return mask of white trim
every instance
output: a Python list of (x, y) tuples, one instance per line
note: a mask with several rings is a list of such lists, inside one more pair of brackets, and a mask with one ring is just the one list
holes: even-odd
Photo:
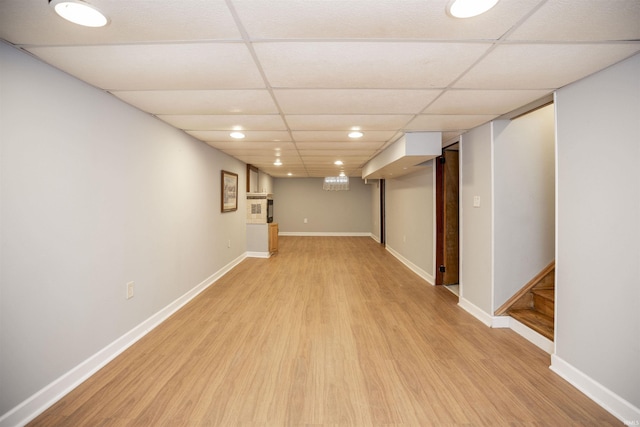
[(135, 343), (228, 272), (246, 258), (245, 253), (229, 263), (183, 295), (113, 342), (25, 400), (0, 417), (0, 427), (11, 427), (24, 425), (32, 420), (91, 376)]
[(464, 164), (464, 147), (463, 142), (465, 138), (465, 134), (460, 135), (458, 154), (459, 156), (459, 175), (458, 208), (459, 220), (458, 224), (459, 264), (459, 284), (458, 293), (459, 300), (464, 297), (464, 259), (463, 255), (464, 251), (464, 214), (463, 197), (464, 187), (459, 184), (463, 182), (463, 169), (462, 165)]
[(523, 337), (541, 349), (549, 354), (553, 354), (554, 350), (554, 342), (550, 340), (523, 324), (517, 320), (507, 316), (510, 320), (510, 328)]
[(430, 284), (434, 286), (434, 280), (433, 276), (422, 269), (404, 257), (396, 251), (390, 247), (386, 245), (386, 250), (411, 270)]
[(550, 369), (563, 378), (618, 419), (627, 425), (637, 425), (640, 421), (640, 409), (616, 394), (565, 361), (556, 355), (552, 353)]
[(279, 234), (281, 236), (314, 236), (347, 237), (370, 237), (372, 233), (368, 232), (286, 232), (280, 231)]
[(510, 317), (508, 316), (492, 316), (491, 325), (492, 328), (510, 328), (511, 326)]
[(483, 310), (476, 306), (468, 300), (460, 296), (459, 300), (458, 305), (483, 323), (487, 326), (491, 327), (493, 322), (493, 317), (483, 311)]
[(495, 223), (495, 142), (495, 120), (491, 120), (489, 128), (490, 134), (490, 198), (491, 196), (490, 213), (490, 249), (491, 253), (490, 266), (490, 293), (491, 303), (490, 307), (491, 313), (495, 313), (496, 309), (495, 298), (495, 289), (496, 285), (495, 280), (495, 246), (496, 248), (495, 237), (496, 232)]
[[(558, 297), (558, 287), (563, 285), (558, 281), (559, 273), (562, 267), (561, 257), (559, 257), (559, 236), (561, 233), (558, 226), (559, 222), (559, 192), (558, 143), (558, 106), (557, 91), (553, 91), (554, 123), (554, 189), (555, 197), (554, 202), (555, 206), (554, 219), (554, 229), (555, 239), (554, 243), (555, 265), (554, 279), (555, 283), (554, 288), (554, 333), (559, 330), (558, 327), (559, 311), (558, 307), (562, 304)], [(553, 353), (555, 353), (555, 341)]]
[(246, 253), (246, 257), (255, 258), (270, 258), (271, 254), (270, 252), (261, 252), (249, 251)]
[(369, 233), (369, 237), (370, 237), (375, 241), (378, 243), (380, 243), (379, 237), (373, 233)]
[(461, 297), (459, 301), (458, 305), (471, 314), (487, 326), (494, 328), (509, 328), (523, 337), (547, 353), (552, 354), (554, 350), (554, 342), (551, 341), (509, 316), (492, 316), (486, 313), (469, 301)]

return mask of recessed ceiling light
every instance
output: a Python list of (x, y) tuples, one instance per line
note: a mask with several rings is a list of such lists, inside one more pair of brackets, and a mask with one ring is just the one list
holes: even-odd
[(476, 16), (486, 12), (497, 4), (498, 0), (450, 0), (446, 7), (446, 10), (449, 15), (456, 18), (468, 18)]
[(349, 138), (361, 138), (364, 134), (360, 131), (352, 131), (348, 134)]
[(235, 139), (241, 139), (245, 138), (245, 134), (241, 132), (235, 131), (230, 133), (230, 136)]
[(278, 157), (274, 163), (275, 166), (281, 166), (282, 164), (281, 160)]
[(339, 166), (344, 164), (343, 163), (341, 160), (338, 160), (334, 162), (334, 164)]
[(294, 175), (290, 172), (286, 174), (289, 176), (290, 176)]
[(344, 177), (345, 176), (345, 172), (343, 171), (341, 171), (339, 175), (340, 177)]
[(89, 27), (101, 27), (106, 25), (109, 23), (109, 19), (99, 10), (93, 6), (81, 0), (50, 0), (49, 4), (54, 7), (55, 12), (60, 16), (65, 19), (76, 24)]

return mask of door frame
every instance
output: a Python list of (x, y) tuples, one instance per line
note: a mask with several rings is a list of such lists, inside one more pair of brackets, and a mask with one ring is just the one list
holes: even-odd
[(444, 164), (442, 161), (444, 158), (444, 153), (435, 159), (436, 167), (435, 175), (436, 173), (435, 188), (436, 195), (435, 206), (436, 228), (435, 271), (435, 285), (443, 285), (443, 273), (440, 268), (444, 262)]
[(386, 247), (386, 218), (385, 197), (385, 189), (386, 185), (385, 183), (385, 179), (379, 179), (380, 195), (380, 243)]
[[(443, 285), (445, 276), (442, 268), (446, 266), (446, 257), (445, 253), (448, 249), (445, 245), (445, 236), (448, 230), (447, 224), (445, 222), (446, 216), (445, 211), (446, 207), (445, 205), (446, 201), (445, 197), (446, 167), (445, 157), (447, 151), (454, 151), (459, 152), (459, 149), (452, 150), (451, 147), (455, 146), (459, 147), (459, 142), (455, 143), (443, 148), (442, 155), (435, 159), (436, 164), (435, 179), (435, 190), (436, 194), (435, 201), (436, 230), (435, 243), (435, 270), (434, 279), (435, 285)], [(459, 206), (457, 209), (457, 224), (455, 238), (457, 241), (457, 274), (450, 271), (454, 276), (459, 274), (460, 265), (459, 242), (460, 225), (459, 218)], [(457, 180), (458, 189), (455, 198), (458, 203), (459, 197), (460, 190), (458, 173)]]

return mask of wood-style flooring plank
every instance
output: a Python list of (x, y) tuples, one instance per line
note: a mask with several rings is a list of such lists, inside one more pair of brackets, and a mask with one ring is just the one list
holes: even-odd
[(34, 420), (32, 426), (364, 426), (519, 425), (542, 426), (575, 425), (613, 426), (621, 423), (547, 368), (550, 356), (508, 329), (490, 329), (457, 306), (457, 298), (444, 288), (430, 286), (371, 239), (363, 237), (280, 237), (278, 254), (268, 259), (247, 259), (122, 354)]

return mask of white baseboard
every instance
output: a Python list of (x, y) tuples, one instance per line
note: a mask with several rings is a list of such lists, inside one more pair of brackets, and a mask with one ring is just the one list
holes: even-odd
[(339, 237), (370, 237), (372, 233), (366, 232), (286, 232), (280, 231), (278, 236), (306, 236), (311, 237), (316, 236)]
[(458, 305), (483, 323), (487, 326), (491, 327), (493, 323), (493, 316), (489, 315), (481, 309), (469, 301), (461, 297), (459, 300)]
[(189, 291), (107, 346), (21, 403), (0, 417), (0, 427), (9, 427), (22, 426), (32, 420), (91, 376), (135, 343), (228, 272), (247, 257), (245, 253), (226, 265)]
[(264, 252), (248, 251), (246, 254), (247, 257), (256, 258), (270, 258), (271, 254), (270, 252)]
[(397, 259), (405, 265), (411, 270), (422, 278), (430, 284), (434, 286), (434, 277), (404, 257), (399, 253), (392, 248), (386, 245), (386, 250), (390, 253)]
[(489, 325), (493, 328), (510, 328), (511, 326), (510, 317), (508, 316), (492, 316), (491, 319), (491, 325)]
[(504, 316), (510, 319), (510, 328), (523, 337), (541, 349), (549, 354), (553, 354), (555, 350), (554, 342), (550, 340), (528, 327), (517, 320), (507, 316)]
[(516, 320), (508, 316), (492, 316), (482, 310), (464, 298), (459, 298), (459, 305), (464, 309), (486, 325), (493, 328), (510, 328), (538, 347), (550, 354), (554, 353), (554, 343)]
[(550, 369), (570, 383), (583, 393), (621, 421), (626, 425), (640, 425), (640, 408), (638, 408), (605, 387), (556, 355), (552, 353)]
[[(640, 425), (640, 409), (636, 407), (564, 361), (552, 352), (556, 351), (554, 343), (511, 317), (504, 316), (505, 319), (509, 319), (509, 327), (529, 341), (551, 355), (552, 362), (550, 369), (563, 378), (621, 421), (627, 425)], [(479, 320), (488, 326), (495, 327), (504, 327), (505, 320), (489, 315), (467, 300), (460, 298), (459, 305)]]

